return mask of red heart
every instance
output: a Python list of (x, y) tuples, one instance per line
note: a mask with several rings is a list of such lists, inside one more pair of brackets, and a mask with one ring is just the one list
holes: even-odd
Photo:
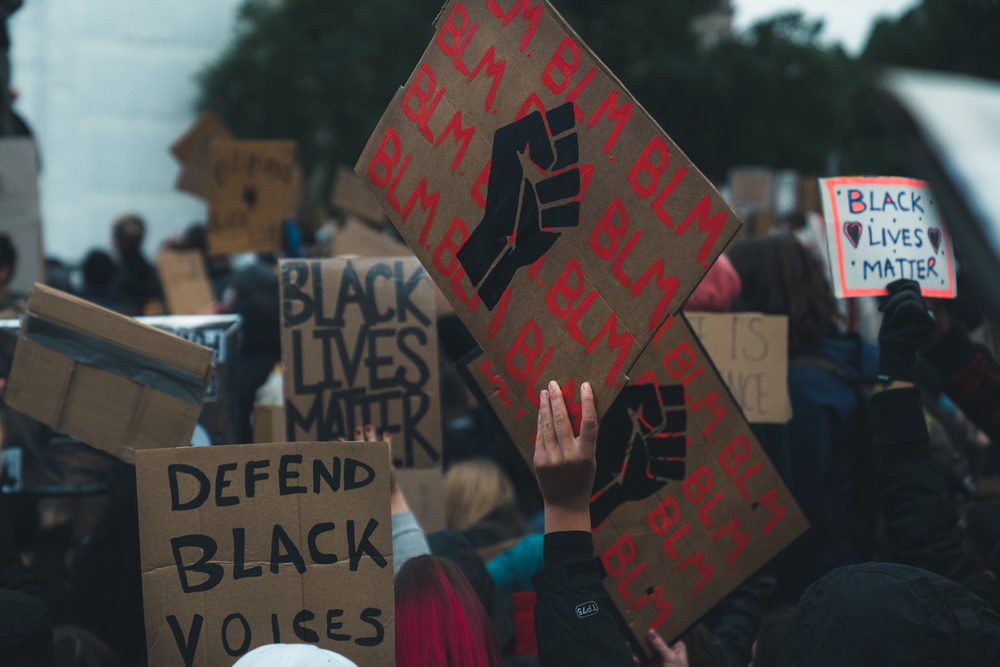
[(936, 253), (937, 253), (940, 245), (941, 239), (941, 233), (940, 229), (936, 228), (929, 228), (927, 231), (929, 240)]
[(855, 248), (857, 248), (862, 234), (862, 224), (859, 222), (846, 222), (844, 225), (844, 231), (848, 239)]

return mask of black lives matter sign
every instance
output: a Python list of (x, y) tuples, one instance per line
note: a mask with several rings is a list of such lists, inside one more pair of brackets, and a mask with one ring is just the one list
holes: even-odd
[(386, 443), (296, 443), (146, 450), (137, 452), (142, 580), (149, 665), (226, 666), (254, 647), (272, 643), (310, 643), (342, 653), (359, 664), (391, 664), (394, 658), (392, 539), (389, 506), (389, 463)]
[(284, 378), (286, 433), (288, 441), (353, 439), (355, 428), (371, 423), (379, 434), (387, 430), (393, 438), (395, 464), (400, 467), (428, 467), (440, 465), (441, 429), (436, 323), (433, 286), (416, 257), (366, 259), (286, 260), (281, 262), (282, 351)]

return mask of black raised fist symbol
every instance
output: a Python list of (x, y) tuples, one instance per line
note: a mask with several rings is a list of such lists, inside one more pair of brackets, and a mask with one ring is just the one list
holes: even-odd
[(494, 137), (484, 217), (457, 254), (458, 259), (488, 309), (493, 309), (518, 269), (536, 262), (553, 244), (560, 233), (548, 230), (578, 225), (579, 219), (579, 201), (570, 201), (580, 193), (579, 155), (573, 104), (567, 103), (549, 111), (543, 116), (538, 110), (497, 130)]
[(682, 480), (685, 474), (686, 436), (686, 413), (684, 409), (684, 388), (680, 385), (633, 385), (625, 388), (610, 406), (601, 423), (597, 448), (597, 470), (591, 504), (591, 519), (595, 526), (602, 522), (622, 503), (644, 499), (659, 490), (670, 480)]

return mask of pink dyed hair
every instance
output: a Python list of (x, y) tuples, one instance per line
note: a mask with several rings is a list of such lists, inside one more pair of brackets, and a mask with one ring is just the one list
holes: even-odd
[(396, 667), (423, 667), (427, 665), (438, 667), (499, 667), (501, 663), (498, 644), (492, 624), (477, 596), (461, 570), (449, 560), (432, 556), (420, 556), (407, 561), (401, 568), (395, 579)]

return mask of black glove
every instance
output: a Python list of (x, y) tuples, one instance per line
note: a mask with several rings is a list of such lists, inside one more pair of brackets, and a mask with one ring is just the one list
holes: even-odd
[(879, 333), (879, 352), (878, 373), (879, 379), (885, 381), (892, 380), (913, 381), (913, 370), (918, 348), (935, 327), (935, 317), (927, 307), (922, 298), (919, 284), (912, 280), (901, 279), (890, 283), (887, 287), (889, 293), (880, 308), (884, 315)]

